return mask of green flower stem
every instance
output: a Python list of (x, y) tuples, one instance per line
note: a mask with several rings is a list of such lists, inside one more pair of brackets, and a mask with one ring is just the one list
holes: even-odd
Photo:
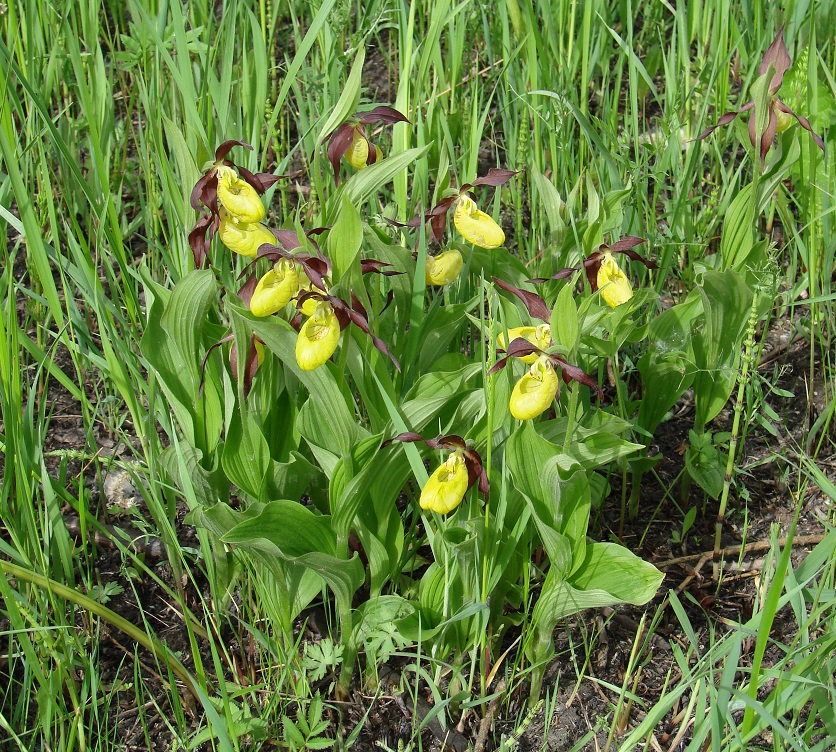
[(100, 603), (70, 587), (11, 563), (0, 560), (0, 569), (7, 575), (27, 582), (50, 592), (65, 600), (73, 603), (109, 623), (134, 640), (165, 664), (184, 684), (194, 698), (200, 701), (200, 694), (194, 682), (194, 678), (177, 659), (168, 648), (141, 629)]
[[(494, 422), (494, 394), (495, 380), (486, 373), (495, 364), (496, 354), (494, 341), (491, 337), (485, 353), (486, 344), (484, 338), (482, 338), (483, 355), (482, 359), (483, 367), (483, 379), (487, 408), (487, 436), (485, 470), (489, 478), (491, 469)], [(488, 602), (489, 566), (490, 512), (490, 505), (486, 503), (484, 509), (484, 546), (482, 560), (481, 598), (483, 602)], [(482, 299), (480, 307), (480, 312), (482, 331), (486, 331), (485, 310), (485, 294), (486, 284), (483, 277), (482, 282)], [(484, 638), (482, 646), (484, 649)]]
[[(620, 514), (618, 536), (619, 541), (623, 540), (625, 520), (627, 513), (627, 470), (628, 466), (625, 460), (622, 470), (621, 493)], [(618, 350), (616, 350), (613, 356), (613, 369), (615, 380), (619, 414), (622, 419), (626, 419), (625, 408), (625, 398), (622, 392), (622, 383), (620, 377), (620, 364), (618, 354)]]
[(728, 501), (731, 482), (734, 469), (741, 418), (744, 409), (745, 399), (745, 391), (749, 378), (750, 367), (753, 361), (755, 344), (754, 337), (758, 316), (758, 295), (756, 290), (753, 300), (747, 325), (746, 336), (744, 343), (744, 351), (741, 357), (741, 368), (739, 373), (737, 394), (734, 409), (734, 415), (723, 486), (717, 518), (715, 525), (714, 556), (715, 562), (715, 580), (719, 559), (722, 528)]
[(567, 425), (563, 448), (563, 454), (569, 454), (574, 427), (576, 420), (576, 416), (579, 397), (579, 385), (575, 384), (570, 393), (567, 415)]
[(343, 658), (337, 688), (337, 696), (342, 699), (349, 696), (350, 684), (356, 662), (359, 646), (352, 643), (351, 637), (352, 635), (353, 621), (350, 602), (343, 602), (342, 599), (337, 599), (336, 603), (339, 613), (338, 617), (340, 622), (340, 643), (343, 647)]

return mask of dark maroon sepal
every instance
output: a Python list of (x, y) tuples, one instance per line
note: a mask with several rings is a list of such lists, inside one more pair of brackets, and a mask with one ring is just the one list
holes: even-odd
[(249, 309), (250, 302), (259, 280), (255, 274), (250, 274), (245, 282), (238, 291), (238, 296)]
[(496, 187), (507, 182), (519, 172), (500, 168), (491, 168), (484, 176), (478, 177), (469, 184), (462, 185), (462, 191), (468, 190), (470, 187), (487, 186)]
[(542, 297), (535, 293), (523, 290), (503, 281), (495, 277), (492, 277), (493, 281), (501, 288), (513, 294), (523, 302), (530, 314), (532, 316), (548, 323), (550, 320), (551, 312)]
[(259, 195), (263, 194), (278, 181), (290, 177), (290, 175), (277, 175), (267, 172), (252, 173), (245, 168), (238, 166), (237, 169), (241, 177), (254, 188)]
[(252, 152), (253, 148), (250, 144), (241, 140), (229, 140), (224, 142), (216, 149), (215, 156), (215, 161), (218, 162), (225, 160), (230, 150), (236, 146), (240, 146)]
[(400, 122), (411, 122), (401, 112), (389, 106), (381, 105), (368, 112), (358, 113), (356, 116), (357, 121), (366, 124), (382, 123), (387, 124), (394, 124)]
[(349, 123), (343, 123), (330, 136), (327, 148), (327, 157), (332, 166), (337, 184), (339, 184), (339, 164), (341, 159), (348, 149), (353, 139), (355, 126)]
[(773, 41), (767, 49), (761, 61), (758, 71), (759, 77), (767, 73), (771, 64), (774, 72), (769, 85), (769, 92), (774, 95), (782, 85), (784, 76), (791, 64), (791, 60), (783, 36), (784, 27), (781, 27)]
[(575, 365), (569, 363), (561, 357), (557, 355), (549, 355), (550, 360), (557, 366), (561, 367), (563, 381), (567, 384), (571, 381), (575, 381), (592, 389), (602, 400), (604, 396), (603, 391), (594, 378)]

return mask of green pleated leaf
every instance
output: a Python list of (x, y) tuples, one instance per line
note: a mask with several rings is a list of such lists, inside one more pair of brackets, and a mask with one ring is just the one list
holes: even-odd
[(475, 298), (468, 302), (460, 304), (453, 304), (438, 308), (425, 318), (421, 326), (420, 335), (420, 347), (418, 357), (418, 364), (419, 373), (426, 373), (435, 370), (431, 367), (437, 360), (450, 351), (451, 343), (468, 321), (467, 313), (477, 305), (479, 299)]
[(549, 224), (551, 233), (558, 232), (564, 228), (565, 224), (560, 215), (562, 209), (564, 204), (557, 189), (551, 181), (539, 171), (536, 164), (531, 164), (531, 174), (539, 195), (541, 203), (544, 207)]
[(359, 253), (363, 239), (363, 229), (360, 216), (356, 208), (343, 192), (339, 213), (329, 234), (327, 244), (329, 257), (333, 264), (332, 279), (335, 284), (347, 274), (354, 264), (359, 272)]
[(552, 567), (568, 575), (576, 558), (583, 556), (590, 501), (588, 482), (578, 484), (570, 478), (586, 479), (582, 473), (570, 474), (567, 480), (561, 479), (561, 465), (560, 448), (540, 436), (530, 422), (526, 422), (508, 438), (505, 451), (506, 463), (512, 475), (515, 488), (522, 494), (531, 512), (544, 547), (552, 563)]
[(315, 514), (297, 502), (280, 500), (263, 505), (254, 505), (244, 513), (244, 517), (223, 535), (222, 540), (257, 555), (267, 562), (276, 557), (288, 562), (301, 565), (317, 573), (332, 589), (341, 603), (349, 603), (353, 594), (362, 583), (364, 578), (363, 566), (357, 555), (349, 561), (336, 556), (336, 540), (329, 517)]
[(705, 326), (693, 339), (694, 357), (697, 369), (693, 383), (696, 413), (695, 426), (704, 426), (718, 414), (729, 399), (735, 380), (735, 369), (744, 329), (752, 303), (753, 295), (741, 274), (729, 269), (723, 272), (709, 271), (704, 273), (703, 282), (699, 289), (705, 315)]
[(532, 661), (542, 661), (553, 653), (552, 633), (559, 620), (589, 608), (596, 608), (623, 603), (642, 605), (650, 600), (656, 593), (664, 577), (654, 566), (644, 561), (622, 546), (611, 543), (592, 543), (587, 546), (584, 560), (569, 579), (562, 577), (558, 571), (553, 569), (549, 571), (532, 615), (535, 635), (527, 652)]
[[(195, 270), (186, 275), (175, 287), (164, 305), (162, 297), (154, 299), (140, 347), (143, 354), (157, 374), (161, 385), (189, 444), (208, 454), (217, 445), (223, 426), (223, 413), (220, 383), (210, 361), (205, 372), (201, 374), (201, 361), (208, 345), (203, 335), (208, 325), (208, 315), (215, 302), (218, 290), (217, 283), (211, 270)], [(204, 378), (203, 394), (198, 396), (202, 374)]]
[[(202, 453), (181, 440), (176, 447), (169, 447), (161, 453), (158, 459), (159, 464), (163, 467), (178, 489), (183, 490), (186, 500), (192, 505), (193, 501), (204, 506), (209, 506), (228, 499), (230, 483), (219, 466), (207, 471), (201, 464)], [(216, 453), (215, 458), (217, 465), (219, 459)]]
[(577, 344), (579, 333), (579, 320), (577, 307), (574, 300), (573, 285), (565, 284), (561, 289), (556, 299), (550, 320), (550, 327), (553, 338), (556, 344), (562, 345), (567, 353), (573, 353)]
[(267, 471), (270, 460), (269, 447), (255, 419), (248, 410), (240, 410), (235, 413), (227, 431), (222, 457), (222, 466), (230, 481), (256, 500), (266, 501), (265, 494)]
[(650, 433), (654, 432), (667, 413), (691, 385), (694, 375), (694, 369), (687, 359), (686, 352), (679, 350), (668, 350), (655, 344), (639, 359), (638, 368), (642, 378), (643, 396), (637, 419), (637, 424)]
[(208, 270), (194, 270), (184, 277), (175, 287), (161, 320), (162, 329), (169, 335), (172, 351), (180, 355), (180, 360), (176, 365), (187, 369), (197, 385), (200, 376), (199, 367), (201, 356), (198, 347), (200, 340), (201, 324), (205, 321), (218, 293), (218, 286), (213, 271)]
[(527, 280), (533, 276), (531, 271), (525, 265), (518, 256), (513, 254), (503, 247), (491, 249), (484, 249), (474, 245), (470, 254), (469, 267), (470, 271), (478, 275), (481, 270), (486, 280), (495, 277), (520, 288), (526, 285)]
[(322, 471), (302, 455), (294, 451), (290, 451), (290, 460), (283, 462), (271, 460), (266, 481), (267, 485), (266, 491), (267, 497), (273, 499), (282, 498), (294, 500), (299, 500), (308, 489), (310, 485)]

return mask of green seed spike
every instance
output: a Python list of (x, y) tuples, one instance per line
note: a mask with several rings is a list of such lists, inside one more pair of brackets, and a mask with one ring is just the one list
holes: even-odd
[(759, 294), (757, 289), (753, 298), (746, 330), (744, 344), (744, 351), (741, 357), (741, 364), (738, 376), (738, 389), (734, 409), (734, 415), (723, 487), (715, 528), (714, 555), (714, 580), (718, 580), (722, 527), (725, 515), (734, 468), (741, 418), (745, 404), (745, 390), (750, 377), (750, 369), (754, 359), (755, 345), (755, 332), (758, 320), (758, 310)]

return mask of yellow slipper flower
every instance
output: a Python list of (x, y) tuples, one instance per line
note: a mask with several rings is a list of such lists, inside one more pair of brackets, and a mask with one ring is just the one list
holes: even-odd
[(615, 308), (631, 299), (633, 295), (631, 283), (619, 266), (617, 262), (610, 253), (605, 253), (597, 273), (597, 284), (603, 299), (611, 308)]
[(426, 260), (426, 285), (444, 286), (453, 282), (459, 275), (463, 267), (463, 262), (460, 252), (454, 249), (443, 252), (433, 257), (428, 256)]
[[(358, 170), (363, 169), (368, 166), (368, 162), (370, 150), (370, 144), (366, 137), (360, 130), (355, 128), (353, 132), (352, 139), (347, 150), (343, 156), (350, 166)], [(372, 150), (375, 147), (371, 146)]]
[(793, 116), (789, 113), (779, 109), (776, 112), (777, 119), (776, 126), (776, 133), (784, 133), (789, 127), (795, 123)]
[(298, 288), (298, 274), (292, 261), (285, 259), (281, 259), (259, 280), (250, 301), (250, 310), (255, 316), (264, 317), (276, 313), (286, 306)]
[(217, 168), (217, 175), (218, 179), (217, 192), (218, 199), (233, 221), (246, 224), (258, 223), (265, 217), (266, 211), (261, 199), (253, 186), (242, 179), (229, 167), (223, 166)]
[(220, 210), (220, 223), (218, 233), (222, 243), (233, 252), (252, 258), (256, 257), (258, 249), (263, 244), (276, 245), (276, 239), (272, 232), (262, 223), (251, 223), (235, 222), (224, 208)]
[(509, 403), (511, 413), (517, 420), (528, 420), (536, 417), (547, 410), (559, 392), (559, 380), (556, 372), (552, 364), (546, 356), (540, 356), (537, 360), (515, 385), (510, 398)]
[(298, 336), (295, 350), (296, 360), (301, 370), (312, 371), (324, 364), (336, 350), (341, 331), (339, 321), (331, 304), (326, 301), (317, 303), (315, 312), (303, 325)]
[[(508, 343), (518, 338), (523, 338), (540, 349), (545, 351), (551, 344), (551, 334), (549, 324), (541, 324), (536, 327), (528, 326), (512, 328), (508, 330)], [(529, 365), (533, 364), (538, 358), (538, 353), (532, 353), (519, 359)], [(506, 349), (505, 332), (500, 332), (497, 337), (497, 343), (500, 348)]]
[(429, 478), (422, 491), (419, 502), (421, 509), (434, 511), (440, 514), (447, 514), (456, 508), (462, 501), (467, 490), (469, 478), (467, 467), (461, 452), (454, 452), (442, 465), (437, 468)]
[(485, 249), (492, 249), (501, 246), (505, 241), (505, 235), (501, 227), (486, 213), (478, 209), (474, 201), (464, 193), (458, 198), (453, 220), (458, 231), (468, 242)]

